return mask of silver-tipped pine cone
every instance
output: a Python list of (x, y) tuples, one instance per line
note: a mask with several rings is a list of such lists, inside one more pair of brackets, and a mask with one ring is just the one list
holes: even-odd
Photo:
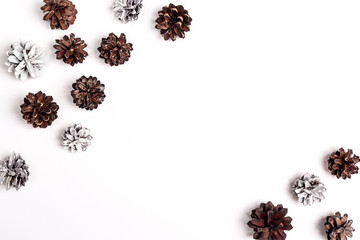
[(293, 189), (294, 194), (298, 197), (298, 201), (302, 203), (302, 204), (306, 206), (309, 205), (311, 206), (314, 202), (321, 202), (321, 200), (325, 199), (324, 195), (323, 194), (326, 190), (323, 183), (321, 182), (319, 177), (308, 173), (302, 176), (294, 182)]
[(17, 190), (24, 186), (28, 179), (30, 172), (29, 174), (28, 166), (25, 161), (21, 156), (20, 154), (13, 153), (5, 160), (0, 162), (0, 184), (4, 184), (5, 185), (7, 190), (11, 188), (15, 188)]
[(115, 12), (115, 16), (121, 21), (124, 23), (126, 23), (130, 21), (137, 20), (141, 10), (142, 6), (142, 0), (115, 0), (113, 10)]
[(36, 45), (32, 41), (24, 42), (20, 41), (11, 45), (11, 50), (6, 52), (7, 60), (5, 64), (8, 68), (8, 72), (13, 73), (17, 79), (22, 79), (20, 80), (24, 81), (29, 77), (36, 78), (40, 76), (40, 70), (44, 67), (43, 53), (42, 49)]
[(79, 124), (74, 124), (74, 126), (68, 127), (64, 132), (62, 136), (64, 149), (68, 149), (72, 151), (70, 152), (79, 152), (86, 151), (87, 147), (91, 145), (91, 141), (93, 137), (90, 134), (90, 130), (86, 128)]

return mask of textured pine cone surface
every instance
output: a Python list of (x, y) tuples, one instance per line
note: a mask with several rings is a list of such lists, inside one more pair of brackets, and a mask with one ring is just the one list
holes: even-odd
[(84, 49), (86, 48), (87, 44), (80, 38), (75, 38), (75, 36), (72, 32), (69, 36), (65, 35), (62, 39), (58, 39), (57, 38), (56, 43), (58, 43), (53, 46), (57, 51), (55, 53), (57, 59), (61, 60), (65, 63), (69, 64), (73, 66), (78, 63), (82, 63), (84, 59), (88, 56), (88, 54)]
[(110, 33), (108, 37), (107, 38), (103, 38), (100, 47), (99, 46), (98, 50), (100, 53), (99, 57), (104, 59), (106, 63), (111, 65), (112, 66), (117, 66), (124, 63), (129, 60), (130, 56), (130, 51), (133, 51), (132, 44), (127, 42), (125, 34), (121, 33), (120, 37), (117, 37), (114, 33)]
[(34, 44), (31, 40), (27, 42), (18, 42), (11, 45), (11, 50), (6, 52), (7, 60), (5, 64), (8, 68), (8, 72), (14, 73), (15, 77), (22, 80), (22, 81), (26, 80), (29, 76), (36, 79), (40, 75), (39, 71), (44, 67), (43, 53), (42, 49)]
[(35, 128), (45, 128), (51, 125), (54, 120), (58, 118), (57, 113), (59, 106), (53, 100), (53, 96), (48, 96), (40, 91), (35, 94), (30, 92), (24, 99), (24, 103), (20, 106), (22, 115), (24, 119)]
[(283, 231), (288, 231), (293, 228), (291, 224), (292, 218), (290, 217), (286, 217), (288, 210), (281, 205), (274, 206), (272, 202), (268, 201), (265, 205), (265, 203), (261, 203), (259, 207), (253, 210), (251, 216), (252, 220), (248, 222), (248, 226), (254, 230), (253, 239), (270, 240), (286, 240), (286, 233)]
[(341, 148), (337, 151), (332, 153), (329, 158), (328, 161), (328, 168), (331, 172), (331, 174), (336, 176), (338, 179), (341, 178), (345, 179), (350, 178), (352, 174), (357, 174), (359, 169), (359, 167), (355, 165), (359, 162), (359, 156), (355, 155), (351, 149), (350, 148), (347, 152), (342, 148)]
[(298, 198), (298, 201), (304, 204), (305, 205), (311, 205), (315, 202), (320, 202), (325, 198), (323, 194), (326, 190), (323, 183), (321, 182), (319, 177), (312, 174), (307, 173), (295, 181), (293, 187), (293, 191)]
[(88, 78), (84, 76), (83, 75), (80, 79), (76, 80), (76, 82), (72, 84), (73, 89), (71, 92), (71, 96), (73, 97), (73, 101), (78, 107), (83, 108), (87, 110), (93, 110), (98, 108), (98, 105), (102, 104), (106, 96), (104, 92), (105, 88), (105, 85), (100, 82), (96, 77), (89, 76)]
[(70, 152), (79, 152), (86, 151), (87, 147), (91, 145), (91, 141), (93, 137), (90, 134), (90, 130), (86, 128), (79, 124), (75, 124), (72, 126), (67, 128), (62, 135), (63, 143), (62, 143), (65, 149), (68, 149), (72, 151)]
[(24, 186), (27, 181), (29, 177), (29, 171), (28, 166), (25, 161), (21, 156), (20, 154), (13, 153), (5, 160), (0, 162), (0, 183), (5, 185), (7, 190), (11, 188), (15, 188), (17, 190)]
[(45, 5), (41, 7), (41, 9), (45, 14), (43, 18), (43, 20), (48, 21), (50, 21), (50, 25), (51, 29), (60, 29), (64, 30), (68, 29), (70, 25), (74, 24), (76, 17), (77, 11), (74, 4), (71, 1), (67, 0), (44, 0)]
[(115, 12), (115, 16), (121, 21), (125, 23), (129, 22), (130, 21), (137, 20), (140, 13), (140, 11), (143, 5), (142, 4), (142, 0), (115, 0), (113, 10)]
[(352, 220), (348, 220), (348, 215), (346, 214), (345, 213), (343, 217), (339, 212), (337, 212), (332, 216), (328, 216), (326, 219), (325, 227), (325, 231), (327, 235), (328, 240), (346, 240), (349, 238), (347, 237), (352, 237), (355, 230), (352, 226), (351, 226), (353, 222)]
[(192, 19), (182, 5), (175, 6), (173, 3), (168, 6), (164, 6), (161, 11), (158, 12), (158, 17), (156, 20), (156, 24), (155, 28), (160, 30), (161, 34), (165, 40), (172, 39), (170, 40), (175, 41), (177, 37), (185, 38), (185, 32), (190, 31), (190, 27)]

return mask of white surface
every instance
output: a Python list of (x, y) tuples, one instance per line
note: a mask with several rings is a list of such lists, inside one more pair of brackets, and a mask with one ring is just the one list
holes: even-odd
[[(288, 240), (326, 239), (323, 230), (324, 217), (338, 210), (348, 213), (356, 229), (360, 229), (359, 197), (356, 193), (360, 183), (360, 174), (347, 181), (337, 179), (326, 170), (327, 155), (341, 147), (353, 149), (355, 153), (360, 154), (359, 136), (360, 26), (359, 1), (304, 0), (300, 1), (217, 1), (181, 0), (173, 3), (183, 4), (193, 18), (192, 28), (184, 40), (165, 42), (154, 27), (157, 11), (169, 2), (156, 0), (144, 1), (144, 7), (138, 21), (124, 25), (116, 19), (111, 11), (112, 0), (96, 1), (74, 0), (79, 12), (75, 23), (67, 31), (51, 30), (48, 22), (42, 21), (41, 0), (3, 1), (0, 10), (1, 33), (0, 44), (0, 61), (5, 63), (5, 53), (12, 43), (20, 39), (34, 41), (47, 52), (47, 64), (39, 78), (21, 82), (8, 73), (5, 66), (0, 67), (0, 158), (4, 159), (13, 151), (20, 152), (30, 165), (31, 175), (26, 187), (18, 191), (0, 191), (1, 214), (0, 221), (0, 238), (6, 240), (76, 240), (80, 239), (133, 240), (228, 240), (251, 239), (252, 230), (247, 227), (251, 209), (269, 200), (287, 207), (295, 228), (288, 233)], [(60, 106), (59, 117), (48, 129), (34, 129), (21, 118), (19, 107), (27, 93), (40, 90), (52, 96)], [(82, 75), (94, 75), (106, 85), (106, 100), (96, 111), (88, 112), (75, 106), (70, 95), (71, 84)], [(109, 67), (98, 56), (97, 48), (102, 38), (111, 32), (125, 33), (134, 46), (130, 61), (119, 67)], [(302, 207), (290, 192), (291, 183), (306, 171), (320, 176), (328, 189), (324, 202), (310, 207)], [(54, 40), (72, 32), (88, 43), (89, 56), (83, 64), (73, 67), (55, 59), (53, 46)], [(64, 128), (76, 122), (90, 128), (94, 137), (93, 144), (86, 153), (72, 154), (61, 148), (60, 135)], [(360, 236), (356, 231), (353, 240)]]

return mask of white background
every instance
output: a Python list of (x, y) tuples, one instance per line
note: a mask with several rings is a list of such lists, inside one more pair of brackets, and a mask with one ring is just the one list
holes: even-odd
[[(67, 31), (51, 30), (48, 22), (42, 21), (41, 0), (2, 1), (0, 9), (0, 58), (2, 66), (0, 70), (0, 158), (4, 159), (13, 151), (20, 152), (29, 165), (31, 174), (26, 186), (18, 191), (0, 189), (0, 238), (6, 240), (96, 240), (100, 239), (113, 240), (229, 240), (252, 239), (252, 230), (245, 225), (250, 219), (250, 211), (261, 203), (271, 200), (288, 208), (295, 228), (288, 233), (288, 240), (327, 239), (323, 230), (324, 217), (337, 211), (346, 212), (354, 222), (353, 226), (360, 230), (359, 189), (360, 176), (356, 175), (350, 180), (338, 180), (326, 170), (326, 160), (330, 153), (342, 147), (352, 149), (360, 155), (359, 134), (360, 1), (305, 0), (299, 1), (282, 0), (220, 1), (181, 0), (173, 3), (184, 5), (193, 19), (190, 32), (186, 33), (186, 38), (172, 42), (163, 40), (153, 25), (159, 9), (170, 2), (156, 0), (146, 1), (138, 21), (126, 24), (119, 22), (112, 12), (112, 0), (100, 1), (73, 0), (78, 10), (77, 20)], [(47, 63), (39, 78), (22, 82), (9, 73), (3, 64), (6, 60), (5, 52), (19, 39), (32, 40), (45, 50)], [(41, 91), (51, 95), (60, 106), (59, 117), (48, 129), (34, 129), (22, 119), (19, 108), (26, 93)], [(71, 84), (82, 75), (94, 75), (106, 85), (106, 99), (98, 109), (92, 112), (80, 109), (71, 102)], [(110, 32), (125, 33), (134, 50), (129, 61), (119, 67), (111, 67), (98, 57), (97, 46)], [(320, 176), (328, 190), (324, 201), (311, 207), (303, 207), (291, 193), (292, 182), (306, 171)], [(83, 64), (72, 67), (54, 58), (54, 40), (72, 32), (87, 42), (89, 56)], [(74, 123), (80, 123), (92, 130), (93, 142), (86, 153), (72, 154), (61, 147), (61, 131)], [(358, 239), (360, 235), (356, 231), (353, 239)]]

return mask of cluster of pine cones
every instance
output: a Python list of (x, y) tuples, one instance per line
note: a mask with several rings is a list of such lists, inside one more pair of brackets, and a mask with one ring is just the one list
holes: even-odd
[[(192, 19), (182, 5), (177, 6), (171, 3), (167, 6), (164, 6), (158, 13), (158, 17), (156, 20), (156, 24), (155, 28), (160, 30), (161, 34), (165, 40), (172, 39), (170, 40), (175, 41), (177, 37), (181, 38), (185, 38), (185, 32), (189, 32)], [(71, 25), (75, 23), (77, 11), (74, 4), (69, 0), (44, 0), (45, 4), (41, 9), (45, 14), (43, 18), (45, 21), (49, 21), (51, 29), (59, 29), (66, 30)], [(143, 5), (141, 0), (115, 0), (113, 10), (115, 12), (115, 16), (121, 21), (125, 23), (130, 21), (137, 20)]]
[[(286, 232), (292, 229), (292, 218), (287, 216), (288, 210), (281, 205), (275, 205), (269, 201), (252, 210), (248, 226), (254, 230), (253, 238), (264, 240), (286, 240)], [(34, 78), (38, 77), (40, 71), (44, 65), (42, 49), (30, 41), (14, 43), (6, 54), (8, 71), (14, 74), (16, 78), (24, 80), (29, 76)], [(58, 117), (59, 106), (51, 97), (40, 91), (36, 93), (30, 93), (24, 98), (24, 102), (20, 107), (24, 119), (35, 128), (48, 128)], [(181, 5), (168, 4), (159, 11), (155, 27), (164, 39), (174, 41), (178, 38), (185, 38), (185, 32), (189, 32), (192, 19), (186, 9)], [(92, 76), (87, 77), (83, 76), (72, 84), (71, 95), (75, 104), (80, 108), (92, 111), (102, 104), (106, 96), (104, 92), (105, 86), (97, 78)], [(75, 21), (78, 12), (74, 4), (69, 0), (44, 0), (45, 5), (40, 8), (44, 12), (43, 20), (49, 21), (51, 29), (67, 30)], [(124, 32), (118, 36), (111, 32), (107, 37), (103, 38), (97, 50), (104, 61), (111, 66), (121, 65), (129, 60), (133, 49), (132, 43), (127, 42)], [(88, 55), (86, 42), (72, 33), (56, 40), (54, 45), (56, 58), (72, 66), (83, 62)], [(30, 174), (26, 163), (19, 154), (14, 153), (0, 164), (0, 183), (6, 185), (7, 189), (13, 188), (17, 190), (25, 184)], [(293, 188), (293, 192), (304, 205), (311, 205), (315, 202), (320, 202), (325, 198), (323, 194), (326, 190), (319, 177), (312, 174), (305, 174), (295, 181)], [(328, 170), (338, 178), (350, 179), (353, 174), (357, 174), (359, 169), (356, 165), (359, 161), (359, 157), (350, 150), (346, 151), (342, 148), (332, 153), (328, 160)], [(345, 240), (353, 235), (354, 230), (347, 214), (342, 215), (338, 212), (327, 217), (324, 227), (328, 240)], [(92, 137), (88, 129), (78, 123), (66, 129), (62, 136), (64, 148), (77, 152), (85, 151), (91, 143)], [(141, 0), (115, 0), (113, 10), (117, 18), (124, 23), (137, 20), (143, 5)]]

